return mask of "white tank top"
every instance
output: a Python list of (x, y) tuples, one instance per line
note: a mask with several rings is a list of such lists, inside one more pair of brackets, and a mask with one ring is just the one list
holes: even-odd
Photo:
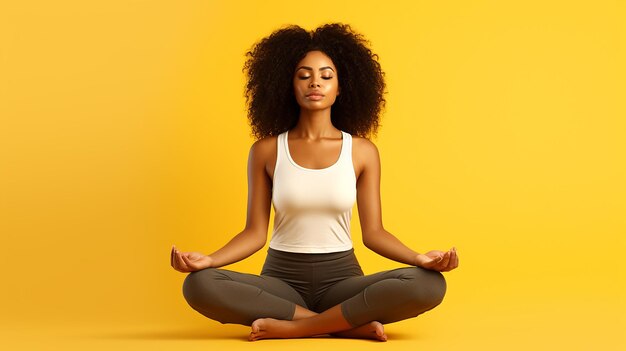
[(273, 232), (269, 247), (276, 250), (301, 253), (326, 253), (344, 251), (352, 248), (350, 225), (353, 207), (356, 201), (356, 177), (352, 161), (352, 135), (342, 131), (342, 145), (339, 158), (333, 165), (322, 169), (312, 169), (301, 167), (291, 157), (287, 141), (288, 131), (277, 136), (277, 157), (273, 180), (272, 202), (275, 211)]

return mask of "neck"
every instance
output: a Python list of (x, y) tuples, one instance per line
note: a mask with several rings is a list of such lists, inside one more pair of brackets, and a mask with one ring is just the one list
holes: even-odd
[(318, 140), (324, 138), (332, 138), (336, 137), (339, 130), (332, 124), (331, 120), (330, 107), (329, 109), (319, 110), (301, 110), (300, 113), (297, 125), (290, 131), (290, 135), (293, 135), (302, 138), (314, 140)]

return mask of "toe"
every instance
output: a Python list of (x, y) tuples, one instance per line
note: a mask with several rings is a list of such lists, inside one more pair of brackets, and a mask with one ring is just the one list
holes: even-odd
[(255, 334), (259, 332), (260, 330), (260, 322), (257, 318), (251, 325), (251, 333), (255, 333)]

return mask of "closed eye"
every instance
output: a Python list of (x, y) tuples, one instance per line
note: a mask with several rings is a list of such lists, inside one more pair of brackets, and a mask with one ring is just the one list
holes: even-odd
[[(298, 77), (299, 80), (305, 80), (311, 78), (309, 77)], [(320, 77), (325, 80), (329, 80), (333, 78), (334, 77)]]

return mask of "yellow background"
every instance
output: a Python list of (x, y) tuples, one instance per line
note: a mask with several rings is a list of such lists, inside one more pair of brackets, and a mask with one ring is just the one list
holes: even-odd
[[(626, 130), (625, 1), (357, 1), (3, 1), (0, 7), (0, 227), (2, 242), (1, 343), (16, 349), (214, 349), (315, 350), (319, 349), (522, 350), (625, 348), (625, 338)], [(385, 344), (364, 341), (316, 339), (263, 341), (252, 345), (245, 343), (247, 327), (214, 323), (191, 309), (180, 294), (184, 275), (169, 267), (169, 252), (173, 243), (185, 251), (213, 252), (244, 227), (246, 210), (246, 162), (252, 139), (245, 113), (242, 69), (245, 51), (255, 42), (285, 24), (297, 24), (309, 29), (334, 21), (348, 23), (369, 39), (387, 74), (388, 105), (376, 143), (381, 155), (383, 220), (385, 228), (419, 252), (457, 246), (461, 267), (447, 274), (448, 293), (442, 305), (414, 319), (386, 326), (391, 341)], [(355, 206), (352, 227), (356, 250), (366, 274), (399, 266), (364, 249)], [(266, 249), (229, 268), (258, 274)]]

